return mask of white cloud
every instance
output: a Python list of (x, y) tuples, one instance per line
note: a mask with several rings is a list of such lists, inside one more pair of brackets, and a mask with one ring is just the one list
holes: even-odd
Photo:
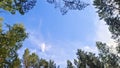
[(41, 28), (40, 28), (42, 24), (40, 23), (39, 22), (38, 27), (35, 28), (37, 29), (30, 29), (28, 30), (29, 34), (29, 36), (28, 40), (30, 43), (31, 45), (32, 43), (33, 47), (34, 47), (38, 50), (39, 48), (41, 52), (43, 52), (48, 51), (51, 47), (51, 45), (45, 43), (44, 39), (41, 33)]
[(36, 37), (36, 35), (32, 35), (29, 37), (29, 41), (34, 45), (38, 47), (35, 48), (39, 48), (42, 52), (48, 51), (51, 47), (52, 46), (45, 43), (45, 42), (40, 39), (40, 37)]
[(109, 26), (105, 25), (105, 22), (101, 20), (101, 22), (99, 19), (99, 21), (95, 23), (96, 33), (96, 35), (95, 40), (98, 41), (108, 42), (111, 38), (111, 35), (108, 29), (108, 27)]
[(96, 31), (95, 41), (100, 41), (107, 44), (111, 49), (112, 50), (110, 51), (115, 53), (116, 52), (115, 48), (117, 45), (117, 43), (115, 43), (115, 40), (111, 38), (112, 35), (108, 29), (108, 27), (103, 20), (99, 20), (99, 21), (95, 23)]
[(31, 53), (36, 53), (38, 51), (35, 49), (29, 49)]
[(45, 42), (44, 44), (43, 42), (40, 46), (42, 52), (45, 52), (46, 48)]
[(94, 53), (98, 53), (98, 51), (96, 47), (84, 46), (83, 49), (85, 51)]

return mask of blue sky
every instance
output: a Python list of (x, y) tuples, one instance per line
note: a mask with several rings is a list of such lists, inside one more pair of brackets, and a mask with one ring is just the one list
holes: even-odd
[(22, 57), (22, 55), (25, 49), (28, 48), (29, 48), (31, 52), (36, 52), (39, 56), (40, 58), (44, 58), (48, 60), (48, 59), (52, 59), (59, 65), (63, 68), (66, 66), (66, 60), (72, 60), (77, 57), (76, 56), (77, 49), (82, 49), (86, 51), (90, 51), (96, 53), (97, 53), (97, 50), (95, 46), (95, 42), (97, 41), (101, 41), (105, 42), (109, 41), (111, 35), (107, 29), (107, 27), (104, 23), (104, 21), (100, 21), (96, 13), (94, 6), (92, 6), (92, 0), (82, 0), (88, 3), (90, 3), (90, 6), (89, 6), (83, 10), (79, 11), (69, 11), (66, 15), (62, 15), (59, 10), (54, 8), (54, 5), (52, 5), (48, 3), (44, 0), (38, 0), (36, 5), (34, 8), (24, 15), (21, 15), (17, 13), (16, 15), (12, 15), (9, 13), (2, 13), (1, 16), (2, 17), (4, 18), (4, 22), (7, 23), (11, 24), (18, 23), (23, 23), (26, 29), (26, 30), (29, 34), (29, 38), (26, 39), (24, 43), (22, 48), (18, 51), (20, 57)]

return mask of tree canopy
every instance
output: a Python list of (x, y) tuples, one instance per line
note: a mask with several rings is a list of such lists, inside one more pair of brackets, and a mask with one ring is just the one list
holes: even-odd
[[(14, 13), (18, 12), (23, 15), (27, 12), (34, 7), (37, 1), (38, 0), (0, 0), (0, 8), (4, 10), (11, 12), (9, 13), (16, 14)], [(63, 15), (67, 13), (69, 9), (70, 10), (81, 10), (88, 6), (89, 4), (84, 2), (80, 0), (60, 0), (62, 1), (54, 0), (46, 0), (48, 3), (56, 5), (55, 6), (55, 8), (59, 8), (61, 12)]]
[(29, 49), (25, 49), (24, 55), (23, 56), (23, 60), (24, 68), (30, 68), (30, 67), (34, 68), (38, 68), (42, 67), (47, 68), (56, 68), (56, 65), (54, 61), (52, 60), (47, 61), (47, 60), (41, 58), (40, 59), (36, 53), (33, 53), (31, 55)]
[[(93, 5), (98, 9), (97, 12), (100, 18), (100, 19), (104, 20), (109, 27), (109, 30), (112, 34), (112, 38), (116, 40), (118, 44), (117, 49), (116, 47), (117, 52), (116, 54), (111, 52), (110, 53), (110, 49), (107, 44), (100, 42), (96, 42), (96, 46), (99, 52), (98, 55), (95, 54), (91, 52), (86, 52), (80, 49), (78, 49), (76, 54), (78, 58), (74, 59), (74, 63), (73, 63), (69, 60), (67, 60), (67, 68), (105, 68), (120, 68), (120, 30), (120, 0), (94, 0), (94, 4)], [(47, 60), (40, 58), (39, 57), (36, 53), (30, 53), (29, 49), (26, 49), (23, 56), (23, 62), (20, 60), (18, 56), (17, 51), (18, 50), (22, 47), (23, 42), (27, 37), (28, 34), (27, 34), (23, 25), (21, 24), (14, 24), (13, 26), (6, 24), (8, 30), (3, 30), (2, 25), (2, 18), (0, 18), (0, 68), (20, 68), (21, 66), (21, 64), (22, 62), (24, 66), (24, 68), (31, 68), (29, 67), (36, 68), (36, 67), (38, 68), (42, 67), (47, 68), (57, 68), (56, 63), (52, 60), (47, 61)], [(13, 14), (14, 14), (17, 12), (18, 12), (23, 15), (35, 6), (36, 2), (36, 0), (0, 0), (0, 8), (3, 10), (5, 10)], [(48, 3), (56, 5), (55, 6), (55, 8), (60, 8), (60, 10), (63, 15), (67, 13), (69, 9), (70, 10), (81, 10), (88, 6), (89, 4), (86, 3), (79, 0), (62, 0), (62, 4), (61, 6), (60, 4), (61, 2), (57, 2), (57, 0), (47, 0)], [(57, 67), (59, 68), (59, 66)]]
[(109, 27), (110, 32), (113, 34), (113, 38), (116, 38), (114, 39), (119, 38), (120, 34), (120, 0), (94, 0), (94, 5), (96, 9), (97, 7), (98, 11), (97, 12), (101, 20), (102, 19), (103, 19)]
[(118, 56), (118, 54), (111, 53), (110, 50), (110, 49), (105, 43), (97, 42), (96, 45), (98, 49), (99, 52), (98, 55), (93, 54), (95, 53), (90, 52), (86, 52), (80, 49), (79, 48), (76, 54), (77, 55), (77, 59), (74, 59), (74, 65), (75, 65), (74, 67), (71, 61), (67, 61), (67, 68), (119, 68), (120, 67), (119, 62), (120, 64), (120, 56)]
[(115, 39), (118, 44), (118, 47), (117, 45), (116, 49), (120, 55), (120, 0), (94, 0), (94, 6), (99, 10), (97, 12), (101, 20), (102, 19), (103, 19), (109, 27), (108, 30), (109, 28), (109, 30), (112, 34), (112, 38)]
[(66, 14), (69, 10), (82, 10), (90, 4), (84, 2), (80, 0), (59, 0), (61, 1), (55, 0), (47, 0), (48, 3), (56, 5), (55, 6), (55, 8), (59, 8), (61, 13), (62, 13), (62, 15)]
[(0, 0), (0, 9), (2, 9), (8, 11), (13, 14), (16, 14), (14, 13), (18, 12), (23, 15), (35, 6), (36, 2), (36, 0)]
[[(23, 25), (21, 24), (14, 24), (13, 26), (7, 25), (5, 25), (9, 28), (8, 29), (7, 31), (2, 29), (2, 26), (0, 26), (0, 30), (1, 28), (0, 33), (0, 67), (3, 68), (4, 67), (8, 67), (13, 68), (13, 64), (17, 64), (14, 62), (18, 62), (16, 63), (20, 64), (17, 52), (17, 50), (21, 48), (22, 47), (22, 43), (25, 39), (27, 36), (27, 32), (26, 34), (25, 29)], [(2, 21), (0, 24), (2, 25)]]

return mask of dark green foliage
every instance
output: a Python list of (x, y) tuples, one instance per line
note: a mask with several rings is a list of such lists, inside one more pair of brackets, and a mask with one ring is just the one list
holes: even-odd
[(44, 59), (40, 59), (39, 62), (39, 67), (43, 66), (44, 68), (48, 68), (48, 61), (47, 61)]
[(29, 68), (30, 64), (30, 60), (29, 57), (30, 59), (30, 54), (29, 49), (26, 49), (23, 55), (23, 63), (25, 68)]
[[(21, 63), (19, 62), (20, 60), (18, 58), (17, 50), (21, 48), (22, 44), (22, 43), (25, 39), (27, 37), (27, 33), (26, 33), (24, 28), (22, 24), (14, 24), (13, 26), (7, 25), (8, 29), (9, 27), (8, 31), (6, 31), (2, 30), (2, 27), (0, 27), (1, 28), (0, 37), (0, 68), (7, 67), (12, 68), (14, 67), (12, 67), (14, 63), (15, 65), (15, 62)], [(17, 66), (16, 64), (15, 66)], [(19, 64), (18, 65), (19, 67)]]
[[(17, 12), (18, 12), (23, 15), (35, 6), (37, 0), (0, 0), (0, 8), (7, 11), (12, 12), (10, 13), (15, 14)], [(67, 13), (69, 9), (70, 10), (81, 10), (88, 6), (89, 4), (86, 3), (80, 0), (60, 0), (62, 1), (54, 0), (47, 0), (48, 3), (56, 5), (55, 6), (55, 8), (59, 8), (61, 12), (63, 15)], [(1, 10), (0, 12), (2, 12)]]
[[(117, 45), (116, 49), (119, 55), (120, 53), (120, 42), (119, 44), (120, 40), (120, 0), (94, 0), (94, 4), (98, 10), (97, 13), (98, 13), (100, 18), (103, 19), (104, 19), (104, 20), (109, 27), (109, 31), (112, 33), (112, 38), (116, 39), (116, 40), (118, 44), (118, 47)], [(109, 52), (109, 48), (107, 47), (103, 47), (107, 44), (97, 43), (97, 46), (100, 50), (100, 47), (102, 51), (100, 51), (100, 56), (104, 63), (105, 64), (109, 67), (111, 67), (120, 66), (116, 63), (120, 63), (120, 59), (119, 61), (120, 57), (117, 55), (113, 54)], [(103, 46), (100, 46), (101, 45)], [(104, 48), (101, 48), (102, 47)]]
[(50, 60), (48, 61), (44, 59), (39, 59), (38, 55), (35, 53), (30, 54), (30, 53), (29, 49), (26, 49), (23, 56), (23, 60), (24, 68), (30, 68), (30, 67), (34, 68), (38, 68), (42, 67), (47, 68), (56, 68), (56, 63), (55, 65), (54, 61)]
[(34, 68), (36, 68), (38, 64), (39, 60), (39, 58), (37, 54), (33, 53), (29, 56), (29, 59), (28, 59), (30, 62), (30, 66)]
[(120, 0), (94, 0), (94, 6), (99, 10), (97, 12), (100, 18), (101, 19), (105, 20), (106, 24), (109, 25), (109, 29), (110, 31), (113, 35), (113, 36), (115, 39), (119, 37), (120, 33)]
[(36, 0), (0, 0), (0, 8), (7, 11), (12, 12), (10, 13), (15, 14), (17, 12), (18, 12), (23, 15), (35, 6), (36, 2)]
[(104, 65), (105, 67), (110, 68), (119, 68), (120, 67), (119, 62), (120, 64), (120, 56), (118, 56), (118, 54), (111, 53), (110, 50), (110, 49), (105, 43), (97, 42), (96, 45), (99, 51), (99, 57), (101, 61)]
[(20, 68), (21, 64), (21, 62), (19, 58), (17, 57), (13, 62), (12, 67), (10, 68)]
[(102, 68), (103, 66), (98, 57), (94, 56), (96, 55), (90, 52), (85, 52), (79, 49), (78, 48), (77, 55), (77, 59), (78, 57), (77, 61), (75, 58), (74, 63), (75, 64), (77, 68), (86, 68), (87, 66), (91, 68)]
[(117, 50), (120, 55), (120, 45), (117, 47), (116, 48)]
[(69, 60), (67, 60), (67, 68), (74, 68), (74, 67), (71, 61)]
[(32, 68), (38, 67), (39, 59), (38, 55), (37, 55), (34, 53), (30, 54), (30, 53), (29, 49), (26, 49), (23, 55), (23, 60), (24, 68), (34, 67)]
[(49, 59), (48, 66), (50, 68), (56, 68), (56, 65), (54, 61), (50, 60)]
[(110, 48), (108, 47), (109, 46), (104, 43), (98, 42), (97, 41), (96, 45), (98, 49), (99, 52), (97, 57), (94, 53), (88, 52), (86, 52), (80, 49), (79, 48), (76, 54), (77, 54), (77, 59), (74, 59), (74, 65), (75, 65), (74, 67), (71, 61), (67, 61), (67, 68), (75, 68), (73, 67), (78, 68), (120, 68), (120, 64), (119, 66), (120, 60), (120, 56), (117, 55), (119, 54), (115, 54), (110, 52)]
[[(97, 13), (98, 13), (100, 18), (103, 19), (105, 19), (109, 17), (113, 17), (119, 15), (120, 13), (120, 1), (118, 0), (94, 0), (94, 4), (92, 5), (96, 6), (94, 7), (98, 9)], [(117, 12), (118, 13), (115, 12), (116, 10)]]
[(47, 0), (47, 2), (51, 4), (55, 4), (55, 8), (59, 8), (62, 14), (63, 15), (67, 13), (69, 9), (70, 10), (81, 10), (88, 6), (89, 4), (83, 2), (79, 0), (64, 0), (60, 1), (56, 0)]

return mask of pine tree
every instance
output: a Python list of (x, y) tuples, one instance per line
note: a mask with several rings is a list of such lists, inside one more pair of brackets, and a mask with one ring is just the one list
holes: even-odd
[[(2, 27), (3, 26), (0, 26), (0, 68), (9, 67), (9, 68), (13, 68), (14, 64), (13, 66), (14, 62), (16, 62), (21, 63), (19, 62), (20, 60), (18, 58), (17, 50), (21, 48), (22, 46), (22, 42), (26, 39), (27, 35), (27, 32), (26, 34), (25, 29), (23, 25), (21, 24), (15, 24), (13, 25), (14, 26), (6, 25), (8, 28), (8, 30), (3, 30)], [(2, 23), (0, 23), (1, 24), (2, 25)], [(18, 64), (17, 66), (19, 66)]]

